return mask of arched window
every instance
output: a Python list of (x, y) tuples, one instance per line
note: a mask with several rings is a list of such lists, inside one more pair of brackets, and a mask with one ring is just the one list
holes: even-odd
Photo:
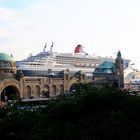
[(63, 94), (64, 92), (64, 86), (62, 85), (60, 85), (60, 94)]
[(41, 97), (48, 98), (50, 95), (50, 87), (47, 85), (45, 85), (41, 94)]
[(56, 85), (53, 85), (52, 88), (52, 94), (53, 96), (56, 95)]
[(39, 98), (40, 96), (40, 86), (37, 85), (35, 88), (35, 98)]
[(31, 98), (31, 88), (28, 84), (28, 86), (26, 86), (25, 98), (29, 98), (27, 99)]

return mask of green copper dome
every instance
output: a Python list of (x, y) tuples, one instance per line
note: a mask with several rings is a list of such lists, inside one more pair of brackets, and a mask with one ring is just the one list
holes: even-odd
[(98, 66), (96, 67), (94, 72), (92, 73), (97, 74), (109, 74), (113, 73), (113, 68), (114, 70), (115, 64), (113, 62), (109, 61), (105, 61), (103, 62)]
[(114, 63), (110, 61), (106, 61), (102, 62), (99, 66), (96, 67), (98, 68), (102, 69), (100, 68), (105, 69), (110, 69), (114, 68)]
[(0, 61), (14, 61), (13, 57), (12, 57), (9, 55), (4, 53), (0, 53)]

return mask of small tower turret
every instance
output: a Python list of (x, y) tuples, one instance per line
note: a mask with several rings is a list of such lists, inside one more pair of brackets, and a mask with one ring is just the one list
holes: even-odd
[(116, 61), (115, 59), (116, 73), (117, 77), (118, 75), (119, 88), (123, 88), (124, 86), (124, 69), (123, 60), (121, 56), (121, 52), (119, 51), (118, 50)]
[(0, 53), (0, 78), (3, 77), (14, 77), (16, 73), (17, 70), (15, 61), (14, 61), (13, 57), (9, 55), (4, 53)]

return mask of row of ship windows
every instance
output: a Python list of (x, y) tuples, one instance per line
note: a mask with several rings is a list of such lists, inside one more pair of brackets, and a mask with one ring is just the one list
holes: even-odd
[[(69, 63), (74, 64), (72, 63), (79, 64), (95, 64), (95, 61), (90, 62), (92, 61), (78, 61), (64, 60), (57, 60), (56, 63), (65, 64)], [(97, 62), (97, 64), (98, 64), (98, 63)]]
[[(80, 58), (82, 57), (78, 58), (76, 58), (72, 57), (74, 58), (68, 57), (61, 57), (63, 58), (59, 57), (57, 57), (55, 58), (56, 62), (58, 60), (67, 60), (76, 61), (74, 60), (79, 61), (85, 60), (85, 58)], [(101, 61), (101, 59), (97, 60), (98, 59), (86, 59), (86, 61)]]
[[(29, 67), (27, 67), (27, 69), (33, 68), (32, 69), (39, 69), (42, 68), (42, 67), (29, 66)], [(48, 66), (51, 66), (51, 65), (48, 65)], [(46, 69), (47, 69), (47, 66)], [(45, 68), (43, 67), (43, 68)]]
[(40, 64), (28, 63), (23, 63), (23, 65), (27, 65), (34, 66), (39, 66), (40, 65), (41, 66), (45, 64)]

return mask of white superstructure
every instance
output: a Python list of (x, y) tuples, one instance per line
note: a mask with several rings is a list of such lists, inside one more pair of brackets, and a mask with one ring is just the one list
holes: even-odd
[(58, 72), (64, 70), (69, 69), (70, 72), (75, 72), (80, 70), (80, 71), (84, 72), (91, 73), (94, 71), (95, 67), (102, 63), (102, 62), (106, 60), (110, 61), (114, 61), (114, 59), (113, 58), (101, 57), (96, 57), (88, 54), (83, 51), (83, 49), (82, 45), (77, 45), (75, 48), (74, 53), (63, 53), (53, 52), (53, 44), (52, 44), (49, 51), (46, 51), (46, 46), (44, 47), (43, 52), (41, 52), (36, 55), (30, 55), (27, 59), (17, 62), (17, 65), (18, 69), (22, 70), (25, 75), (32, 76), (44, 76), (50, 72)]

